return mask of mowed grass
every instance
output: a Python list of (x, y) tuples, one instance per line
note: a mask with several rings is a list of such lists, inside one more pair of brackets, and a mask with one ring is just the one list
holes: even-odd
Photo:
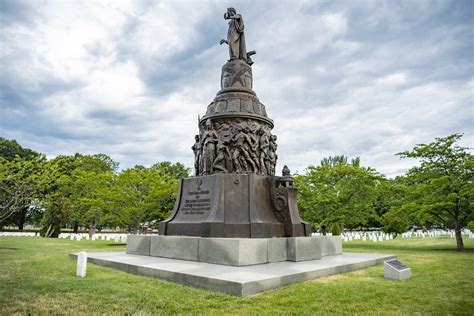
[(235, 297), (202, 289), (197, 289), (162, 280), (133, 275), (89, 263), (86, 278), (82, 279), (75, 276), (75, 261), (68, 259), (68, 253), (80, 251), (125, 251), (125, 245), (104, 241), (76, 241), (27, 237), (0, 237), (0, 314), (88, 314), (92, 313), (109, 314), (326, 314), (456, 314), (474, 315), (474, 240), (464, 239), (467, 251), (463, 253), (456, 253), (454, 238), (398, 239), (376, 243), (356, 241), (343, 244), (345, 252), (366, 252), (395, 254), (412, 269), (412, 278), (405, 281), (384, 280), (382, 265), (326, 278), (292, 284), (278, 289), (243, 298)]

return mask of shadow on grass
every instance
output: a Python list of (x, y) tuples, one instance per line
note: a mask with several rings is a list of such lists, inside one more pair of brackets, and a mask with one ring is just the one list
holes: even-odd
[(0, 252), (5, 252), (16, 251), (20, 250), (20, 248), (4, 247), (0, 247)]
[(107, 246), (113, 247), (126, 246), (126, 243), (115, 243), (111, 244), (107, 244)]

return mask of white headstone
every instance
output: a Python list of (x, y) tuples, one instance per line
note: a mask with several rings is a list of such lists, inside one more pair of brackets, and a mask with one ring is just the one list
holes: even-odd
[(77, 256), (77, 266), (76, 275), (79, 277), (84, 277), (86, 276), (87, 262), (87, 253), (85, 252), (79, 252)]

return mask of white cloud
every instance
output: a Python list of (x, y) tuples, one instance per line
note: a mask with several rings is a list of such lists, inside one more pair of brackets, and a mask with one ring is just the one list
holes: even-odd
[[(456, 132), (466, 132), (465, 142), (473, 142), (473, 94), (472, 27), (462, 5), (456, 2), (439, 2), (425, 1), (396, 3), (364, 2), (243, 2), (235, 5), (245, 18), (247, 48), (258, 50), (253, 68), (255, 90), (274, 122), (279, 142), (279, 168), (286, 164), (293, 170), (299, 171), (329, 155), (343, 154), (362, 157), (362, 162), (388, 175), (400, 174), (412, 165), (414, 161), (400, 160), (394, 154), (421, 142), (426, 142)], [(105, 152), (120, 162), (123, 167), (166, 160), (181, 161), (191, 166), (193, 137), (197, 130), (197, 114), (203, 114), (219, 88), (220, 68), (227, 58), (227, 49), (217, 43), (226, 34), (227, 27), (222, 15), (227, 5), (215, 2), (161, 1), (156, 3), (143, 1), (47, 1), (43, 3), (27, 2), (23, 5), (6, 1), (7, 17), (0, 27), (0, 85), (1, 99), (0, 132), (2, 136), (17, 139), (21, 144), (52, 156), (60, 154)]]

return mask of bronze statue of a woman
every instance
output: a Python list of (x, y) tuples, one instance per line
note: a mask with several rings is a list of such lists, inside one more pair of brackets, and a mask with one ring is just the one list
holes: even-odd
[(224, 15), (224, 19), (229, 20), (229, 26), (227, 36), (227, 40), (223, 39), (220, 42), (220, 44), (227, 43), (229, 47), (230, 61), (236, 59), (240, 59), (245, 61), (250, 65), (253, 63), (249, 56), (255, 54), (255, 51), (247, 52), (246, 48), (244, 30), (244, 24), (242, 16), (239, 14), (237, 14), (235, 8), (230, 7)]

